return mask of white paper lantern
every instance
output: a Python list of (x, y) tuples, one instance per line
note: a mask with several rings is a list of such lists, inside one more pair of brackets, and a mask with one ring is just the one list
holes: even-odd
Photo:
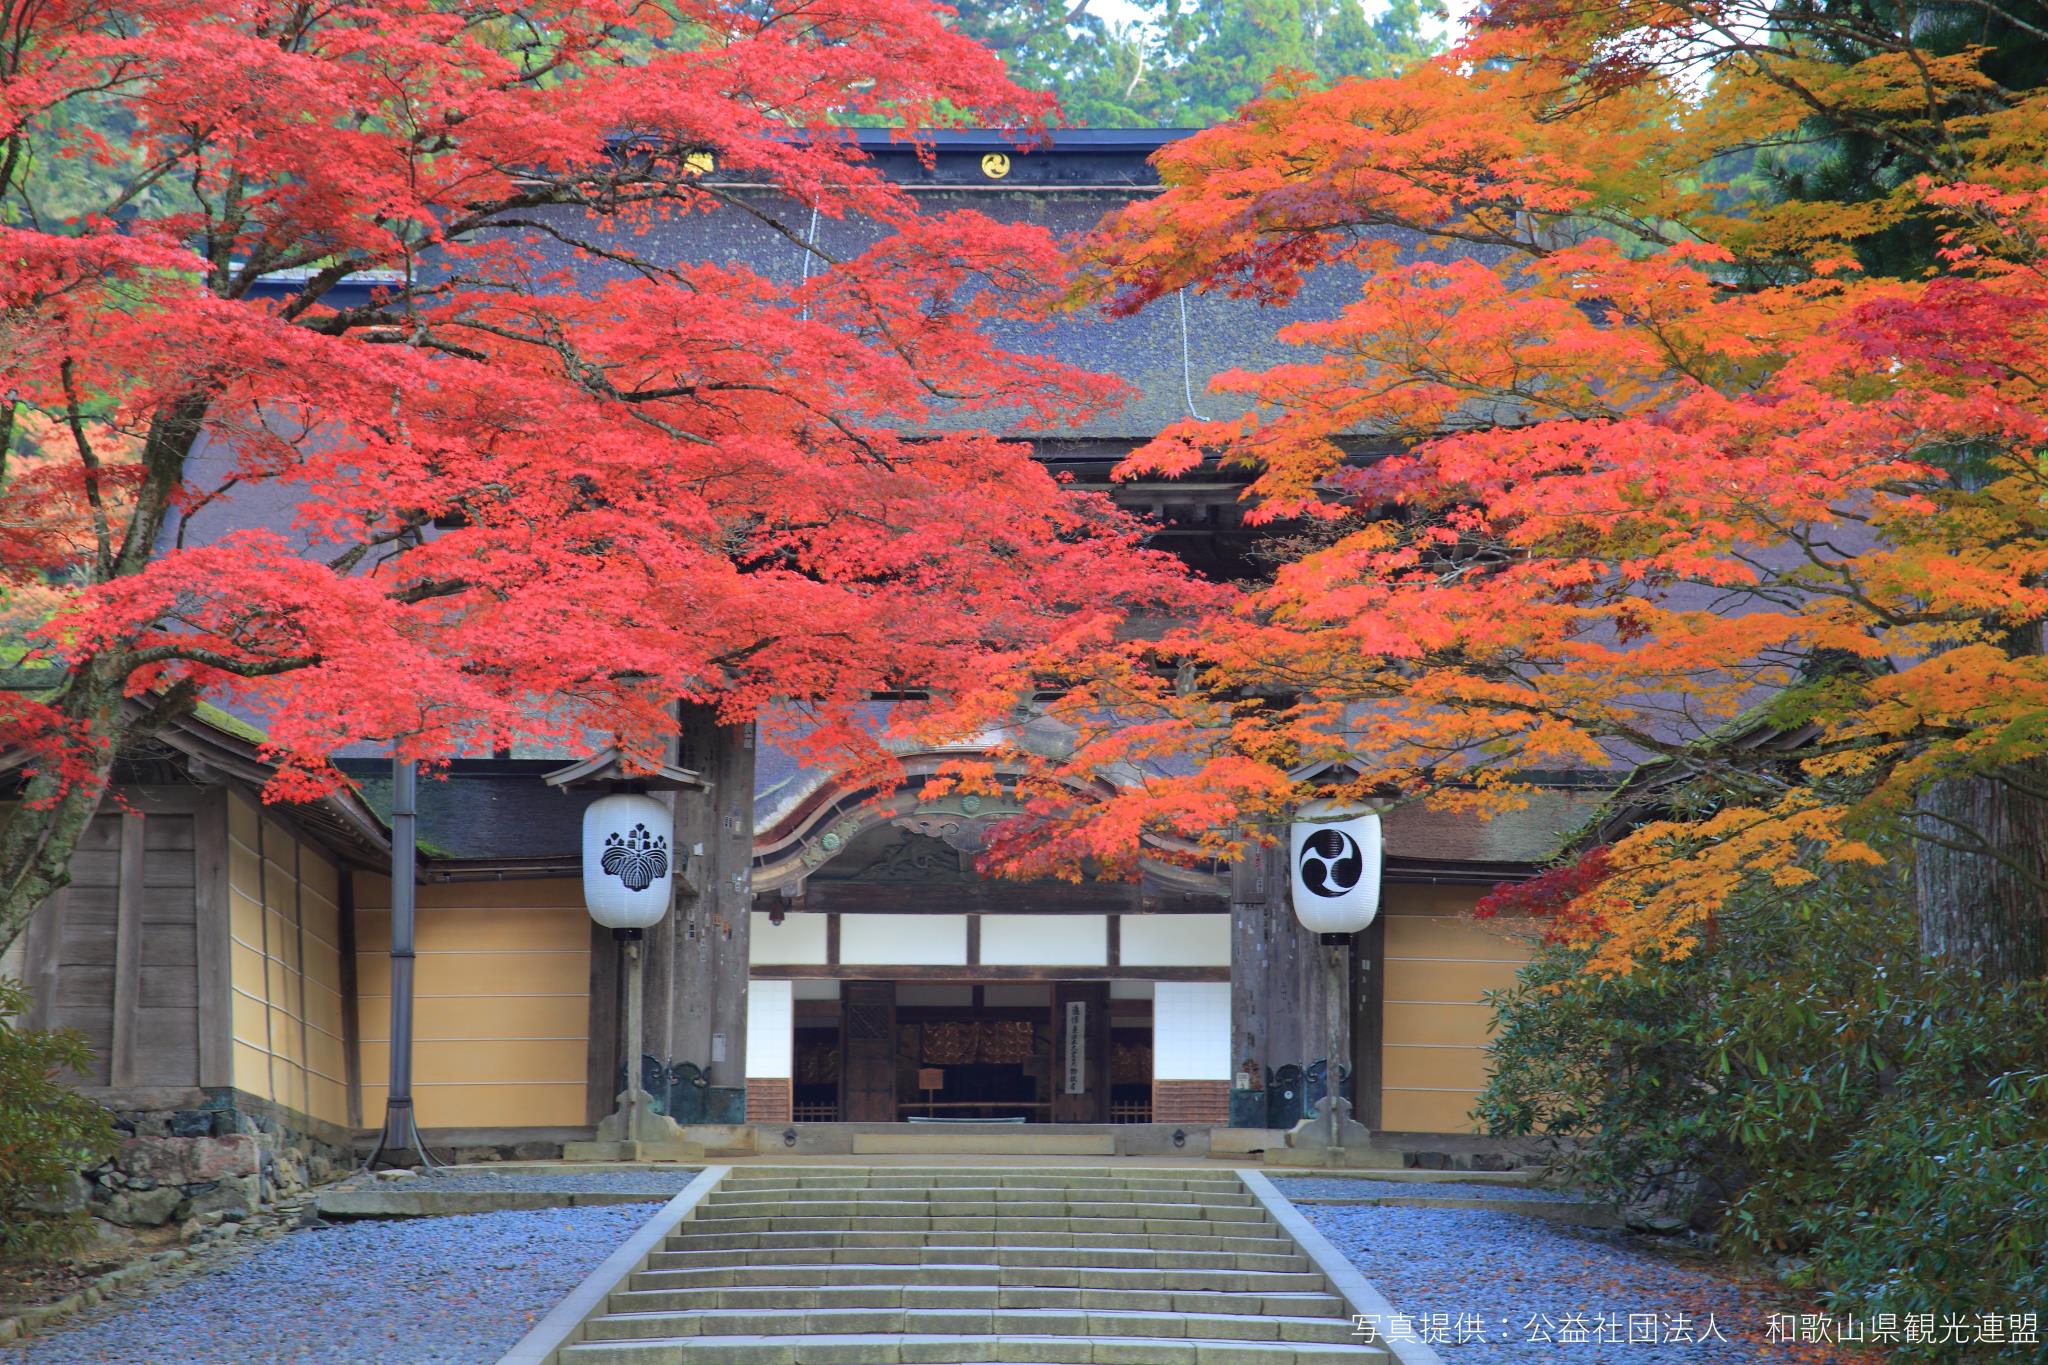
[(598, 924), (612, 928), (644, 928), (658, 923), (667, 912), (671, 901), (675, 856), (671, 835), (673, 822), (669, 809), (650, 795), (616, 794), (600, 798), (586, 809), (583, 825), (583, 880), (587, 911)]
[(1348, 812), (1319, 802), (1304, 808), (1291, 829), (1292, 900), (1297, 919), (1311, 931), (1324, 934), (1353, 934), (1367, 927), (1377, 915), (1382, 871), (1382, 839), (1378, 814), (1353, 808)]

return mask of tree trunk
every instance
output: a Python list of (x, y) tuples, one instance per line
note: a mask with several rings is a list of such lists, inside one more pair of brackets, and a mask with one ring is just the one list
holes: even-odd
[[(2048, 801), (1990, 776), (1945, 781), (1932, 786), (1920, 799), (1914, 885), (1923, 952), (1980, 973), (1993, 982), (2015, 982), (2048, 976)], [(2035, 791), (2048, 791), (2048, 762), (2034, 762), (2011, 769), (2013, 781)]]
[(70, 882), (70, 861), (79, 839), (97, 811), (107, 788), (122, 734), (123, 672), (115, 663), (97, 657), (82, 664), (66, 681), (60, 709), (91, 745), (92, 760), (84, 772), (39, 771), (24, 783), (17, 803), (0, 827), (0, 952), (4, 952), (25, 929), (38, 906)]

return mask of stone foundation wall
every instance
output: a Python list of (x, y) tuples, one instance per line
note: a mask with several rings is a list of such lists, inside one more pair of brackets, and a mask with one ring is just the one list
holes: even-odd
[(346, 1174), (357, 1164), (340, 1131), (316, 1136), (309, 1122), (234, 1091), (208, 1092), (200, 1108), (112, 1110), (122, 1141), (111, 1161), (81, 1173), (63, 1203), (125, 1228), (151, 1228), (214, 1215), (236, 1220)]

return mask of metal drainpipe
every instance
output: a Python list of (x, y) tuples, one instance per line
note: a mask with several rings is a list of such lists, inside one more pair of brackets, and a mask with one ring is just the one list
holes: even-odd
[(417, 1131), (412, 1095), (412, 1062), (414, 983), (416, 959), (416, 765), (411, 760), (393, 759), (392, 852), (391, 996), (389, 1077), (383, 1133), (367, 1164), (372, 1169), (380, 1163), (411, 1165), (399, 1158), (416, 1152), (421, 1165), (434, 1166)]

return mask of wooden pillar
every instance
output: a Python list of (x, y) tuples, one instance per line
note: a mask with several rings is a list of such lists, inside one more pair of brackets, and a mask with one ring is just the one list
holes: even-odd
[(143, 950), (143, 908), (145, 847), (144, 816), (134, 812), (124, 812), (120, 818), (119, 881), (116, 894), (116, 908), (110, 1061), (110, 1085), (126, 1088), (137, 1084), (140, 1023), (139, 1015)]
[(1302, 1020), (1300, 1016), (1301, 990), (1297, 967), (1298, 933), (1288, 900), (1285, 850), (1277, 845), (1252, 848), (1232, 869), (1232, 1005), (1232, 1069), (1252, 1059), (1263, 1071), (1301, 1060)]
[(1385, 910), (1354, 939), (1353, 962), (1354, 1020), (1353, 1024), (1354, 1118), (1369, 1129), (1379, 1131), (1382, 1123), (1382, 1105), (1385, 981)]
[(588, 987), (590, 1003), (586, 1061), (586, 1122), (594, 1126), (616, 1110), (619, 1081), (623, 956), (611, 930), (592, 921), (590, 932)]
[[(228, 877), (228, 792), (216, 786), (199, 793), (194, 816), (194, 884), (199, 1086), (222, 1089), (233, 1087), (232, 994), (232, 956)], [(345, 870), (340, 874), (345, 1055), (349, 1078), (350, 1125), (360, 1127), (361, 1089), (357, 1073), (359, 1026), (356, 1011), (353, 875)]]
[(679, 765), (698, 771), (713, 785), (708, 795), (685, 793), (678, 797), (677, 840), (682, 851), (704, 850), (692, 859), (693, 895), (685, 896), (671, 917), (664, 992), (668, 1002), (660, 1026), (675, 1058), (704, 1068), (713, 1087), (744, 1087), (746, 993), (751, 893), (755, 735), (753, 724), (724, 725), (710, 706), (686, 704), (679, 709)]

